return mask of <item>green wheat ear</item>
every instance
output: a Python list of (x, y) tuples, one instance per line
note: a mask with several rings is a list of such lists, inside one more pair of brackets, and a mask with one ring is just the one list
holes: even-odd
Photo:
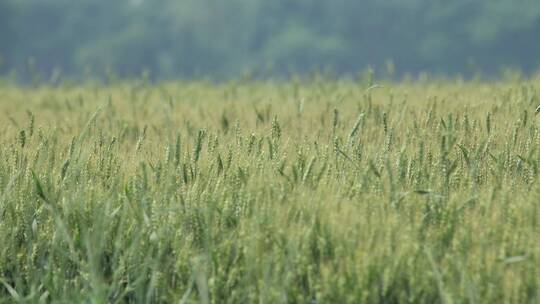
[[(540, 271), (540, 242), (535, 242), (539, 225), (538, 196), (540, 192), (537, 131), (528, 114), (536, 101), (519, 102), (524, 97), (537, 98), (533, 89), (507, 89), (515, 83), (459, 83), (451, 81), (386, 83), (372, 95), (375, 84), (366, 92), (355, 82), (317, 78), (315, 83), (253, 83), (248, 80), (226, 84), (204, 82), (160, 84), (123, 83), (120, 79), (109, 85), (31, 88), (0, 83), (0, 303), (22, 302), (173, 303), (345, 303), (414, 302), (539, 303), (539, 282), (533, 274)], [(106, 96), (114, 96), (114, 102), (95, 114), (93, 110)], [(66, 102), (75, 104), (78, 93), (81, 101), (78, 107), (65, 107)], [(299, 116), (299, 99), (309, 99)], [(177, 100), (173, 106), (162, 107), (163, 100)], [(531, 84), (540, 88), (540, 78)], [(406, 107), (397, 103), (406, 99)]]

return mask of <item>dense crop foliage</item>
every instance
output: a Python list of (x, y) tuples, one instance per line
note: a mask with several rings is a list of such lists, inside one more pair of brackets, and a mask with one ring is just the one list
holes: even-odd
[(491, 84), (435, 81), (378, 85), (317, 79), (286, 83), (235, 82), (219, 85), (202, 82), (155, 84), (141, 82), (99, 85), (24, 88), (3, 84), (0, 92), (0, 303), (22, 302), (167, 303), (529, 303), (540, 302), (540, 187), (538, 180), (540, 129), (534, 110), (539, 102), (539, 80), (520, 83), (512, 81)]

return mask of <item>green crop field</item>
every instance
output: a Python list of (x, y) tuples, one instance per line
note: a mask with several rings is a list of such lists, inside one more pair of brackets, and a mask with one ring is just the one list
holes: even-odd
[(325, 79), (317, 76), (309, 80), (273, 81), (234, 81), (218, 84), (202, 81), (158, 83), (135, 81), (114, 83), (25, 87), (6, 83), (0, 84), (0, 303), (510, 303), (540, 303), (540, 116), (534, 116), (540, 101), (540, 79), (492, 81), (430, 80), (404, 81), (400, 83)]

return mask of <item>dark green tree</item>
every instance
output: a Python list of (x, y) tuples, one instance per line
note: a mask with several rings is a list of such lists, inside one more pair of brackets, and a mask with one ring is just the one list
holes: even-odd
[(274, 75), (308, 72), (328, 68), (340, 74), (355, 74), (370, 65), (381, 71), (389, 59), (394, 62), (398, 73), (427, 71), (445, 74), (472, 74), (479, 70), (492, 74), (497, 74), (502, 67), (513, 66), (534, 73), (540, 66), (540, 42), (537, 38), (540, 34), (540, 7), (535, 0), (523, 0), (516, 4), (514, 0), (484, 1), (458, 0), (451, 1), (435, 0), (362, 0), (272, 0), (118, 0), (114, 1), (100, 0), (2, 0), (0, 4), (0, 54), (4, 60), (4, 72), (16, 68), (23, 77), (31, 57), (35, 63), (32, 67), (47, 77), (57, 69), (68, 75), (103, 75), (108, 69), (121, 76), (135, 76), (146, 70), (156, 77), (169, 77), (207, 75), (218, 78), (238, 75), (247, 70), (268, 70)]

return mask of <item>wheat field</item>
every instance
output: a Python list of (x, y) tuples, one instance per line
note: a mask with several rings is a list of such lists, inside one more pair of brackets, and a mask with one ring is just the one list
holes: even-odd
[(315, 77), (309, 80), (273, 81), (238, 80), (219, 84), (203, 81), (150, 83), (145, 81), (125, 81), (106, 85), (93, 83), (29, 87), (0, 83), (0, 303), (478, 303), (540, 303), (540, 190), (538, 164), (540, 153), (540, 122), (534, 111), (540, 103), (540, 77), (527, 80), (476, 81), (427, 79), (397, 82), (338, 80)]

